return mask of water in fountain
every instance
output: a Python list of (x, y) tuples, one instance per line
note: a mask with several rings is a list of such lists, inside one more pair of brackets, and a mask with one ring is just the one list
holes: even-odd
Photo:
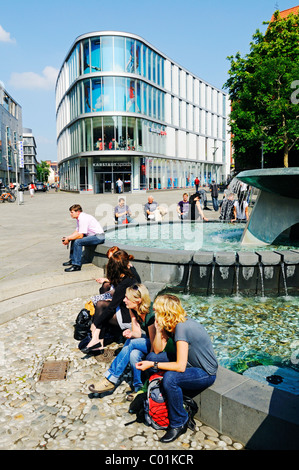
[[(273, 376), (273, 371), (278, 371), (281, 379), (278, 384), (268, 382), (272, 386), (276, 386), (281, 389), (286, 390), (299, 396), (299, 359), (298, 319), (299, 297), (262, 298), (249, 298), (240, 296), (220, 297), (215, 296), (203, 297), (190, 294), (186, 295), (176, 293), (181, 299), (183, 306), (189, 315), (204, 325), (211, 337), (220, 365), (241, 374), (247, 375), (260, 381), (267, 383), (267, 378)], [(261, 375), (260, 371), (267, 376)]]

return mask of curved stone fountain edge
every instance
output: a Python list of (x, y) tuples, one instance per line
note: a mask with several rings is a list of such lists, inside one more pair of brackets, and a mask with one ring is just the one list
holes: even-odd
[[(196, 397), (199, 408), (197, 418), (220, 432), (240, 441), (249, 449), (274, 450), (293, 450), (298, 449), (299, 418), (299, 397), (289, 393), (261, 383), (221, 367), (220, 367), (214, 385)], [(167, 286), (171, 287), (187, 285), (190, 280), (190, 266), (199, 262), (203, 265), (210, 263), (209, 253), (197, 253), (193, 251), (173, 250), (161, 250), (154, 248), (146, 248), (129, 245), (116, 244), (134, 256), (134, 264), (143, 282), (148, 285), (152, 298)], [(107, 241), (102, 245), (98, 245), (94, 254), (93, 263), (103, 269), (107, 263), (106, 252), (111, 246), (115, 245), (116, 241)], [(295, 251), (291, 253), (287, 251), (286, 253), (275, 253), (276, 264), (283, 261), (289, 265), (299, 264), (299, 253)], [(252, 262), (250, 253), (244, 252), (243, 263), (249, 267)], [(269, 252), (264, 258), (264, 264), (268, 266), (274, 261)], [(228, 254), (225, 266), (229, 266), (232, 262)], [(112, 226), (108, 231), (115, 230)]]

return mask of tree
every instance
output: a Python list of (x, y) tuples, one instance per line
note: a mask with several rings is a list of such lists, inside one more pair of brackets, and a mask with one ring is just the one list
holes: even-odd
[(299, 13), (296, 15), (292, 14), (284, 19), (280, 17), (279, 11), (275, 11), (273, 21), (262, 23), (269, 25), (264, 35), (258, 29), (253, 36), (253, 40), (250, 44), (250, 52), (243, 59), (239, 53), (228, 58), (231, 64), (229, 72), (230, 77), (224, 86), (229, 91), (232, 107), (230, 121), (235, 157), (245, 165), (250, 163), (250, 156), (257, 152), (260, 156), (262, 141), (264, 152), (270, 155), (273, 163), (274, 155), (281, 154), (281, 161), (278, 166), (289, 167), (289, 154), (291, 150), (299, 151), (299, 111), (298, 100), (293, 99), (295, 95), (294, 88), (299, 87)]
[(50, 165), (44, 161), (40, 161), (42, 162), (39, 164), (37, 164), (37, 175), (38, 181), (45, 182), (47, 182), (50, 174)]

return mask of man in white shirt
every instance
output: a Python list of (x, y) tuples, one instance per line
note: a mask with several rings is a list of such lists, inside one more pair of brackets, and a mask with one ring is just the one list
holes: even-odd
[(82, 246), (94, 246), (105, 242), (105, 234), (99, 222), (92, 216), (83, 212), (82, 207), (78, 204), (74, 204), (69, 209), (71, 217), (77, 221), (77, 226), (75, 231), (71, 235), (62, 238), (62, 244), (68, 246), (71, 242), (70, 256), (70, 260), (64, 263), (63, 266), (71, 266), (65, 269), (66, 272), (80, 271), (82, 263), (81, 259), (82, 255)]

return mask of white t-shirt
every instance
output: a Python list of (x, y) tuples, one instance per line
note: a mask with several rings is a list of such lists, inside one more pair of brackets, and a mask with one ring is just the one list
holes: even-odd
[[(234, 206), (235, 207), (237, 212), (237, 216), (236, 218), (240, 220), (245, 220), (246, 218), (245, 210), (247, 206), (248, 208), (248, 203), (245, 201), (243, 201), (243, 208), (242, 212), (238, 201), (235, 201)], [(242, 206), (242, 203), (241, 204)]]
[(81, 212), (77, 220), (77, 231), (87, 236), (104, 233), (103, 229), (99, 222), (92, 216), (86, 213), (82, 212)]

